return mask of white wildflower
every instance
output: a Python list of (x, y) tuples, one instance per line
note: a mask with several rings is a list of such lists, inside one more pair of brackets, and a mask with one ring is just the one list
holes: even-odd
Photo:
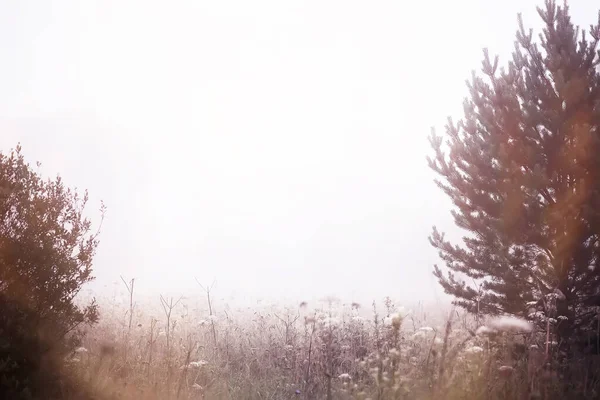
[(485, 350), (481, 347), (477, 346), (473, 346), (466, 349), (465, 352), (469, 354), (476, 354), (481, 353)]
[(533, 328), (532, 324), (524, 319), (511, 316), (503, 316), (495, 319), (491, 321), (489, 325), (493, 328), (499, 331), (524, 332), (530, 332)]
[(191, 368), (200, 368), (203, 366), (208, 364), (208, 362), (204, 360), (200, 360), (196, 361), (190, 362), (188, 366)]
[(481, 325), (476, 331), (476, 335), (481, 336), (491, 335), (497, 333), (497, 331), (484, 325)]
[(564, 316), (565, 315), (561, 315), (556, 318), (559, 320), (568, 320), (568, 317)]
[(412, 336), (413, 339), (419, 339), (425, 337), (426, 333), (423, 331), (416, 331)]
[(538, 300), (533, 300), (535, 301), (530, 301), (525, 304), (528, 306), (533, 306), (537, 304), (538, 302)]
[(342, 380), (350, 380), (351, 378), (351, 376), (347, 373), (344, 373), (340, 374), (338, 378)]

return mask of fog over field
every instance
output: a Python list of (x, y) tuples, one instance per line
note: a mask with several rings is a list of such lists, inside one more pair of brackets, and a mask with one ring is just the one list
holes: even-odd
[[(420, 301), (436, 304), (448, 301), (431, 273), (438, 256), (426, 240), (434, 224), (451, 237), (460, 237), (450, 216), (451, 203), (434, 184), (425, 157), (431, 152), (427, 139), (431, 125), (441, 131), (447, 115), (459, 115), (471, 69), (480, 65), (482, 47), (487, 46), (505, 62), (512, 48), (517, 13), (522, 11), (528, 26), (540, 27), (533, 0), (493, 2), (480, 0), (407, 2), (393, 1), (187, 1), (169, 2), (118, 0), (110, 1), (16, 1), (5, 3), (0, 14), (0, 44), (4, 51), (0, 72), (0, 146), (4, 151), (21, 142), (28, 160), (40, 160), (44, 175), (60, 174), (68, 185), (90, 190), (90, 216), (97, 224), (100, 199), (108, 206), (94, 269), (96, 281), (87, 288), (102, 297), (122, 290), (120, 277), (135, 278), (139, 296), (177, 293), (189, 295), (200, 292), (195, 277), (206, 284), (216, 280), (217, 299), (252, 303), (261, 298), (297, 301), (334, 295), (349, 301), (368, 302), (388, 295), (406, 303)], [(594, 20), (597, 3), (572, 1), (572, 19), (585, 26)]]
[(514, 400), (600, 399), (600, 12), (597, 0), (508, 0), (405, 1), (401, 0), (6, 0), (0, 2), (0, 342), (0, 399), (27, 400)]

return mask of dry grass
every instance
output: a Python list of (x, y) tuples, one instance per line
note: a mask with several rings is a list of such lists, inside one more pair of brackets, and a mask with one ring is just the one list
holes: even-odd
[(411, 312), (400, 309), (388, 299), (380, 306), (362, 308), (355, 304), (344, 304), (333, 299), (315, 304), (302, 304), (296, 307), (258, 306), (251, 309), (229, 310), (222, 304), (220, 313), (198, 305), (199, 300), (160, 298), (152, 306), (138, 307), (128, 298), (124, 308), (105, 301), (102, 321), (86, 333), (82, 346), (86, 349), (71, 355), (65, 361), (74, 375), (101, 399), (415, 399), (464, 399), (597, 398), (598, 383), (592, 372), (597, 364), (593, 355), (585, 359), (588, 364), (578, 369), (575, 387), (569, 389), (544, 351), (545, 331), (526, 335), (502, 333), (494, 336), (476, 335), (476, 320), (453, 309), (445, 320), (434, 319), (418, 306)]

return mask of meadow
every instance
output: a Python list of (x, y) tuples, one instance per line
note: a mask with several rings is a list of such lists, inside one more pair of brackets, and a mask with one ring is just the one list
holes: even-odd
[[(388, 297), (369, 304), (348, 303), (333, 297), (290, 305), (257, 303), (251, 306), (233, 307), (214, 298), (214, 293), (205, 291), (193, 298), (163, 297), (137, 299), (132, 282), (122, 281), (119, 294), (99, 299), (101, 318), (97, 325), (79, 332), (83, 335), (78, 347), (64, 361), (68, 369), (78, 381), (102, 399), (504, 399), (597, 398), (599, 382), (594, 377), (596, 355), (588, 355), (585, 363), (571, 366), (581, 378), (573, 385), (561, 375), (554, 352), (556, 345), (549, 332), (537, 329), (531, 323), (512, 317), (489, 319), (466, 313), (457, 308), (439, 306), (436, 310), (419, 303), (405, 307)], [(532, 308), (537, 318), (544, 318), (543, 313)], [(548, 324), (561, 323), (549, 317)]]

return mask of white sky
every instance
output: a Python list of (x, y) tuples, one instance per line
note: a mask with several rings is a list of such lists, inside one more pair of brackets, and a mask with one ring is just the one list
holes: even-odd
[[(517, 12), (523, 12), (528, 26), (540, 26), (533, 1), (355, 1), (351, 0), (159, 1), (106, 0), (94, 1), (6, 1), (0, 4), (0, 130), (0, 150), (6, 151), (20, 141), (29, 160), (43, 162), (45, 174), (60, 173), (69, 185), (89, 189), (94, 211), (102, 198), (109, 207), (95, 269), (98, 290), (123, 276), (137, 278), (139, 290), (149, 293), (197, 290), (193, 277), (209, 282), (216, 277), (220, 293), (235, 291), (238, 295), (303, 297), (333, 293), (358, 300), (390, 295), (400, 299), (428, 301), (442, 294), (430, 272), (438, 257), (427, 241), (432, 225), (453, 231), (448, 201), (434, 185), (424, 157), (430, 153), (427, 138), (433, 124), (441, 131), (447, 115), (460, 112), (470, 70), (479, 68), (484, 45), (505, 62), (513, 45)], [(599, 7), (592, 1), (571, 1), (573, 21), (586, 27), (593, 21)]]

